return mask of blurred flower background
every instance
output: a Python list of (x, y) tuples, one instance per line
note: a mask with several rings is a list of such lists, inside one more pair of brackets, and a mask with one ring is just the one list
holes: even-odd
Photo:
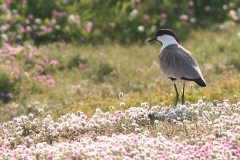
[(37, 44), (55, 41), (62, 41), (78, 43), (87, 43), (96, 44), (111, 41), (118, 42), (123, 44), (130, 43), (140, 43), (145, 41), (160, 28), (170, 28), (173, 30), (180, 30), (177, 35), (184, 39), (186, 32), (192, 29), (207, 28), (214, 24), (229, 21), (234, 23), (238, 23), (240, 12), (240, 3), (238, 0), (224, 1), (204, 0), (200, 1), (194, 0), (181, 0), (177, 2), (173, 0), (163, 1), (154, 0), (150, 1), (136, 0), (108, 0), (104, 2), (100, 0), (94, 1), (60, 0), (54, 0), (50, 1), (46, 0), (37, 1), (17, 0), (1, 0), (0, 25), (1, 42), (14, 43), (22, 44), (28, 42)]

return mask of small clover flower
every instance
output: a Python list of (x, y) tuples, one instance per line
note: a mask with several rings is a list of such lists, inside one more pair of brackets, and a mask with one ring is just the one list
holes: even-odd
[(44, 111), (45, 110), (41, 108), (39, 109), (38, 110), (39, 113), (43, 113)]
[(120, 104), (118, 105), (122, 106), (120, 107), (125, 106), (125, 102), (120, 102)]
[(111, 110), (115, 110), (115, 107), (114, 106), (110, 106), (109, 109)]

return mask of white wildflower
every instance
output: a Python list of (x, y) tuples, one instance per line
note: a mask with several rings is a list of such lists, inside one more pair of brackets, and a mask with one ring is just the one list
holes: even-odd
[(110, 106), (109, 108), (110, 110), (114, 110), (116, 108), (114, 106)]
[(145, 30), (144, 26), (140, 25), (139, 27), (138, 25), (138, 30), (139, 32), (143, 32)]
[(36, 18), (35, 21), (36, 24), (40, 24), (42, 22), (40, 18)]
[(43, 113), (44, 111), (45, 110), (41, 108), (39, 109), (38, 110), (39, 113)]
[(129, 19), (130, 21), (134, 20), (137, 16), (138, 15), (138, 11), (139, 10), (135, 9), (134, 10), (133, 9), (131, 13), (130, 11)]
[(125, 102), (120, 102), (120, 106), (125, 106)]

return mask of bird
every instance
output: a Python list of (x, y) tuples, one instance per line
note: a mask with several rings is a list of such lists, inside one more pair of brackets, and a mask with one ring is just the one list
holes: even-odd
[(176, 82), (180, 80), (182, 81), (183, 79), (182, 101), (182, 106), (185, 102), (184, 97), (185, 86), (185, 82), (188, 81), (192, 81), (202, 87), (206, 87), (206, 82), (198, 65), (197, 61), (191, 52), (186, 49), (179, 44), (177, 36), (172, 30), (168, 29), (162, 29), (158, 30), (155, 36), (148, 40), (148, 42), (157, 41), (161, 43), (162, 45), (159, 56), (158, 55), (160, 70), (161, 68), (162, 73), (170, 79), (172, 80), (176, 94), (174, 105), (176, 106), (179, 98), (179, 94), (177, 89)]

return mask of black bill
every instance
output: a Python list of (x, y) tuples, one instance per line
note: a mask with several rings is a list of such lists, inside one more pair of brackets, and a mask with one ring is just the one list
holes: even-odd
[(156, 36), (153, 37), (147, 41), (150, 42), (156, 40), (155, 37)]

